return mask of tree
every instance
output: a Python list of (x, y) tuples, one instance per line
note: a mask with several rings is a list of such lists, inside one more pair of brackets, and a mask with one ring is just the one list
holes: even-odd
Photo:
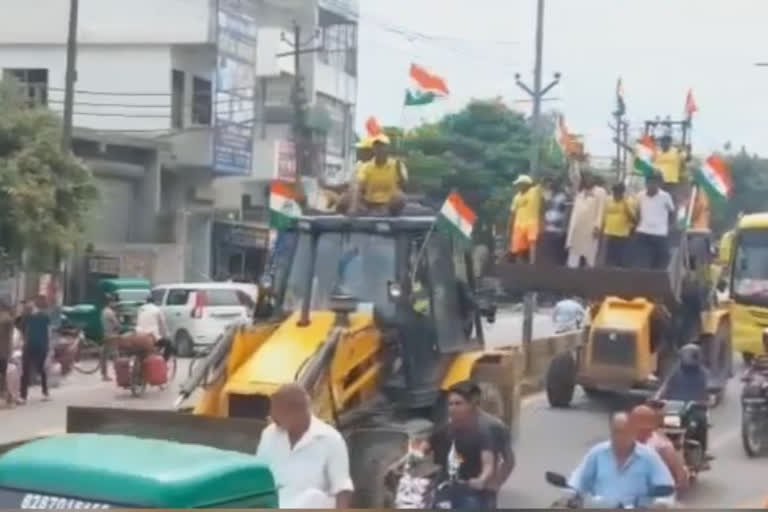
[[(467, 203), (478, 212), (481, 227), (505, 220), (509, 203), (513, 196), (512, 183), (519, 174), (529, 172), (532, 135), (530, 126), (522, 115), (510, 109), (498, 100), (472, 102), (460, 112), (446, 116), (438, 122), (422, 125), (404, 134), (396, 147), (403, 153), (408, 168), (411, 185), (415, 192), (421, 193), (439, 205), (452, 190), (458, 190)], [(563, 163), (558, 161), (546, 137), (541, 146), (542, 168), (562, 170)], [(552, 132), (555, 122), (547, 118), (542, 125), (542, 131)], [(387, 134), (396, 135), (396, 129), (387, 128)]]
[(712, 224), (715, 231), (722, 232), (729, 230), (734, 226), (740, 213), (754, 213), (768, 211), (768, 161), (760, 158), (756, 155), (750, 155), (744, 147), (740, 152), (728, 158), (733, 182), (733, 190), (731, 198), (724, 205), (714, 205)]
[(0, 85), (0, 251), (14, 261), (20, 261), (22, 251), (27, 250), (29, 266), (38, 269), (50, 269), (57, 255), (64, 255), (73, 249), (84, 233), (86, 218), (90, 205), (99, 195), (91, 171), (76, 157), (60, 148), (61, 124), (55, 114), (45, 108), (30, 108), (18, 97), (18, 84), (6, 82)]

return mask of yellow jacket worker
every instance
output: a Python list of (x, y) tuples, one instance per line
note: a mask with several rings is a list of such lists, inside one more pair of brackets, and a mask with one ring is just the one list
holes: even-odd
[(607, 266), (620, 267), (628, 266), (629, 239), (636, 217), (636, 206), (633, 200), (625, 196), (625, 187), (623, 183), (617, 183), (612, 188), (612, 196), (607, 200), (604, 212), (603, 223), (603, 228), (605, 255), (605, 262)]
[(390, 146), (390, 140), (386, 135), (380, 134), (372, 139), (373, 153), (373, 158), (358, 167), (356, 181), (356, 206), (362, 206), (369, 210), (379, 210), (385, 207), (392, 213), (402, 207), (403, 201), (402, 189), (407, 179), (407, 172), (400, 161), (389, 156)]
[(509, 251), (515, 258), (522, 258), (526, 256), (531, 259), (534, 254), (539, 231), (541, 202), (541, 191), (539, 186), (535, 185), (532, 179), (526, 175), (520, 175), (514, 183), (518, 190), (510, 206), (510, 221), (511, 231)]

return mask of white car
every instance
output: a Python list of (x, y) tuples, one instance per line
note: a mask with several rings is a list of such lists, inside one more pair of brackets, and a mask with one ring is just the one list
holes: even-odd
[(241, 323), (248, 323), (252, 317), (253, 309), (253, 297), (246, 285), (235, 283), (185, 283), (158, 285), (151, 291), (155, 304), (160, 307), (166, 318), (170, 336), (180, 355), (184, 357), (191, 357), (197, 349), (212, 346), (229, 325)]

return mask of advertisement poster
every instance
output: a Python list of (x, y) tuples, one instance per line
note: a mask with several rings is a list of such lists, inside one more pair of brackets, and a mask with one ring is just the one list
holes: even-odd
[(214, 172), (223, 175), (247, 175), (251, 173), (254, 129), (255, 79), (255, 70), (257, 31), (255, 20), (248, 10), (249, 1), (243, 0), (218, 0), (217, 70), (216, 91), (214, 107)]
[(279, 140), (275, 142), (275, 169), (273, 174), (273, 178), (282, 181), (293, 183), (296, 181), (296, 169), (295, 146), (293, 141), (285, 140)]

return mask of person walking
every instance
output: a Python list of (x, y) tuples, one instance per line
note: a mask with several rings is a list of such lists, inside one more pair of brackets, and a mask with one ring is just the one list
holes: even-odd
[(107, 294), (105, 307), (103, 309), (101, 315), (101, 320), (104, 337), (104, 343), (101, 351), (100, 360), (100, 368), (103, 381), (107, 382), (111, 380), (108, 369), (108, 362), (112, 360), (113, 356), (120, 334), (120, 322), (115, 310), (116, 306), (116, 300), (113, 294)]
[(24, 343), (22, 355), (21, 404), (26, 402), (33, 372), (37, 372), (40, 377), (43, 397), (43, 401), (48, 401), (50, 397), (47, 383), (46, 362), (50, 345), (51, 318), (47, 310), (48, 305), (46, 296), (40, 295), (35, 299), (33, 309), (26, 318), (23, 331)]
[(14, 324), (14, 320), (11, 309), (6, 303), (0, 301), (0, 399), (4, 398), (9, 407), (13, 406), (14, 402), (7, 385), (7, 373), (9, 361), (11, 357), (13, 349), (13, 336), (15, 328)]
[(630, 237), (635, 217), (634, 206), (630, 199), (625, 196), (625, 185), (617, 182), (612, 188), (612, 195), (608, 200), (606, 204), (603, 221), (603, 238), (605, 254), (605, 265), (612, 267), (627, 267)]

